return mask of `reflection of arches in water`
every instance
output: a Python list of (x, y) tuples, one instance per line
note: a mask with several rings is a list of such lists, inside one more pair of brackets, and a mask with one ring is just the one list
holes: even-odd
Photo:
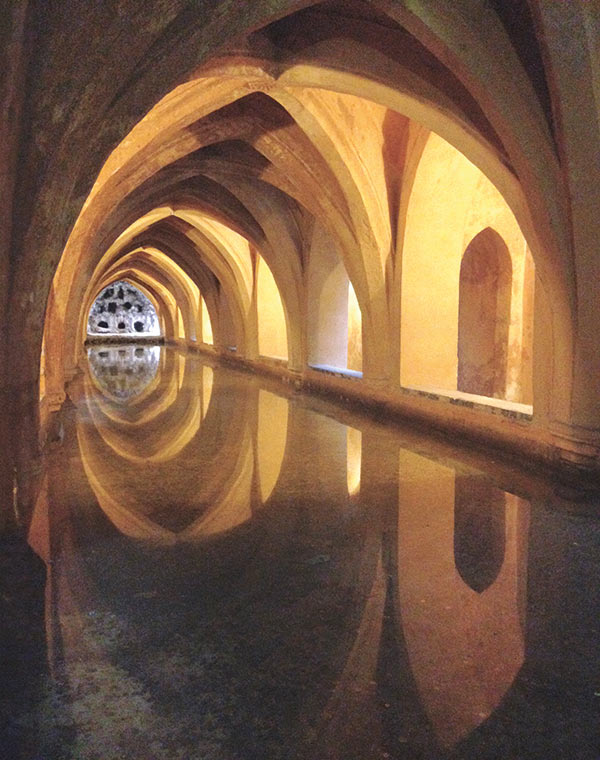
[(122, 345), (117, 347), (112, 346), (92, 347), (88, 348), (88, 357), (91, 374), (99, 390), (118, 400), (127, 400), (142, 393), (155, 377), (158, 369), (160, 353), (160, 348), (156, 346), (146, 347), (131, 345)]
[[(502, 522), (505, 533), (504, 541), (500, 542), (496, 533), (499, 518), (494, 515), (490, 543), (495, 544), (494, 561), (481, 561), (488, 576), (495, 574), (490, 584), (481, 594), (470, 586), (473, 576), (456, 568), (455, 545), (457, 528), (462, 531), (467, 517), (454, 516), (455, 488), (461, 477), (451, 468), (407, 450), (400, 449), (398, 536), (398, 615), (419, 696), (440, 744), (449, 749), (479, 725), (498, 707), (523, 663), (524, 653), (522, 617), (525, 594), (526, 554), (522, 550), (527, 528), (527, 505), (512, 494), (503, 494)], [(495, 563), (501, 543), (503, 560), (496, 574)], [(465, 487), (458, 484), (458, 494)]]
[[(107, 420), (109, 424), (113, 423), (124, 428), (146, 424), (163, 412), (177, 397), (178, 391), (174, 357), (171, 352), (167, 352), (161, 349), (160, 351), (157, 374), (151, 382), (141, 393), (128, 399), (126, 404), (119, 403), (115, 404), (110, 398), (102, 394), (102, 389), (98, 387), (91, 372), (86, 373), (84, 377), (84, 390), (86, 396), (93, 397), (97, 409)], [(97, 389), (101, 393), (94, 393)]]
[(504, 397), (506, 392), (506, 379), (511, 300), (512, 264), (509, 252), (500, 235), (490, 228), (486, 228), (473, 239), (465, 251), (460, 269), (458, 338), (458, 369), (457, 390), (492, 397)]
[[(86, 375), (84, 379), (84, 391), (89, 414), (100, 436), (113, 451), (130, 463), (144, 464), (164, 462), (174, 458), (184, 449), (197, 433), (202, 420), (202, 405), (197, 389), (191, 364), (181, 366), (178, 361), (170, 363), (170, 371), (166, 372), (167, 378), (165, 394), (158, 387), (156, 396), (146, 397), (147, 408), (143, 413), (143, 418), (137, 417), (123, 424), (107, 405), (106, 399), (99, 397), (97, 390)], [(180, 372), (188, 375), (187, 381), (179, 388)], [(128, 404), (122, 408), (127, 412)]]
[[(167, 394), (168, 405), (161, 412), (140, 423), (130, 420), (127, 424), (107, 417), (94, 407), (98, 397), (87, 378), (85, 403), (88, 414), (77, 420), (76, 432), (83, 471), (101, 509), (120, 532), (131, 537), (166, 544), (196, 540), (209, 535), (227, 532), (251, 518), (254, 475), (254, 447), (248, 419), (255, 419), (255, 408), (244, 403), (232, 409), (230, 396), (224, 392), (213, 394), (205, 403), (211, 407), (203, 424), (208, 426), (205, 435), (198, 435), (199, 428), (190, 440), (188, 419), (195, 423), (204, 408), (198, 382), (204, 375), (212, 381), (215, 374), (192, 359), (193, 372), (173, 399)], [(172, 456), (159, 458), (150, 454), (162, 440)], [(178, 379), (179, 361), (171, 364), (171, 374)], [(136, 446), (149, 450), (150, 455), (140, 456)], [(148, 403), (162, 405), (161, 395)], [(190, 478), (177, 477), (183, 470)], [(148, 470), (148, 461), (152, 461), (152, 472)], [(165, 449), (161, 444), (158, 455)]]
[(198, 508), (202, 514), (190, 523), (183, 523), (175, 530), (172, 525), (164, 525), (143, 511), (143, 507), (130, 497), (126, 500), (118, 497), (106, 484), (107, 480), (103, 475), (103, 457), (95, 455), (91, 435), (85, 426), (77, 426), (78, 443), (85, 475), (101, 509), (113, 524), (123, 535), (142, 540), (149, 540), (160, 544), (171, 545), (179, 542), (194, 541), (208, 536), (226, 532), (249, 520), (252, 516), (251, 499), (251, 490), (253, 474), (253, 462), (251, 436), (245, 432), (230, 475), (224, 485), (222, 493), (208, 509), (201, 509), (204, 505), (201, 499)]
[(498, 576), (504, 562), (506, 523), (506, 493), (479, 479), (472, 477), (456, 476), (455, 481), (454, 530), (454, 554), (456, 567), (461, 577), (470, 588), (479, 593), (491, 586)]

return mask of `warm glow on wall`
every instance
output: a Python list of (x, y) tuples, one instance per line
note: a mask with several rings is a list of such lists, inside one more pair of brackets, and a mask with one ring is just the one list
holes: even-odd
[(195, 342), (200, 340), (199, 332), (199, 328), (201, 317), (201, 306), (200, 301), (201, 297), (199, 289), (195, 282), (190, 279), (189, 284), (192, 296), (191, 301), (189, 305), (195, 317), (191, 321), (191, 332), (190, 339)]
[(181, 310), (179, 306), (177, 308), (177, 333), (179, 338), (183, 340), (186, 337), (185, 332), (184, 322)]
[[(511, 210), (499, 192), (478, 168), (440, 136), (430, 133), (416, 171), (405, 219), (402, 258), (401, 333), (401, 383), (406, 386), (456, 391), (458, 374), (459, 304), (461, 263), (472, 241), (485, 232), (484, 242), (489, 238), (499, 250), (505, 251), (508, 261), (506, 268), (512, 271), (512, 279), (508, 286), (506, 316), (497, 318), (498, 325), (489, 327), (491, 332), (500, 332), (500, 320), (508, 330), (508, 344), (504, 351), (509, 361), (503, 372), (513, 378), (522, 374), (523, 338), (530, 328), (524, 329), (524, 301), (532, 282), (525, 283), (525, 238)], [(507, 385), (505, 376), (501, 392), (479, 394), (493, 395), (513, 401), (521, 401), (529, 397), (522, 392), (520, 380)], [(486, 267), (482, 267), (472, 286), (476, 294), (485, 287)], [(497, 289), (495, 281), (488, 288)]]
[(348, 282), (348, 348), (347, 367), (349, 370), (362, 371), (362, 317), (356, 294), (351, 282)]
[(262, 257), (258, 256), (257, 261), (256, 290), (257, 296), (258, 334), (258, 346), (260, 355), (287, 360), (288, 356), (287, 334), (285, 316), (279, 290), (270, 269)]
[(213, 343), (213, 333), (211, 321), (205, 299), (200, 296), (201, 304), (201, 313), (202, 335), (202, 341), (207, 344), (212, 345)]
[(203, 414), (202, 413), (203, 420), (206, 415), (208, 410), (212, 393), (214, 376), (213, 369), (207, 365), (202, 368), (202, 392)]

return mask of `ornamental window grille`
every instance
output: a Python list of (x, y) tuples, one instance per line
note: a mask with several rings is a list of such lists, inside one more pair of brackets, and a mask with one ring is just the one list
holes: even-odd
[(142, 292), (129, 283), (122, 281), (118, 281), (104, 288), (99, 294), (91, 308), (88, 320), (88, 334), (93, 335), (160, 335), (160, 327), (157, 313), (152, 303)]

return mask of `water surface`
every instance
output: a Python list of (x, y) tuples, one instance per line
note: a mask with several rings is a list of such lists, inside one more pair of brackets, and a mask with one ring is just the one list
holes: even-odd
[(29, 542), (47, 565), (43, 620), (32, 635), (27, 690), (5, 699), (7, 758), (101, 760), (252, 760), (287, 759), (334, 760), (482, 758), (599, 759), (599, 520), (552, 500), (552, 486), (477, 454), (404, 428), (391, 427), (197, 356), (151, 346), (90, 347), (87, 371), (73, 385), (62, 413), (62, 444), (53, 449), (44, 491), (34, 515)]

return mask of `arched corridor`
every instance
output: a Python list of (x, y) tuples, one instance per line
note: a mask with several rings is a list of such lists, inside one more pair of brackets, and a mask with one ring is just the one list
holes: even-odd
[[(105, 760), (135, 751), (134, 736), (112, 722), (110, 749), (78, 723), (77, 662), (126, 671), (121, 703), (139, 735), (154, 731), (155, 757), (300, 757), (315, 760), (405, 756), (468, 757), (489, 724), (506, 757), (515, 757), (524, 734), (495, 725), (531, 667), (548, 686), (556, 673), (540, 654), (546, 645), (575, 684), (575, 704), (584, 703), (595, 595), (585, 602), (582, 626), (565, 600), (567, 624), (585, 644), (572, 661), (551, 634), (549, 619), (529, 602), (528, 549), (551, 523), (562, 547), (581, 530), (545, 513), (576, 514), (591, 552), (600, 500), (600, 311), (598, 307), (600, 170), (592, 158), (600, 151), (600, 16), (592, 2), (470, 0), (254, 0), (250, 3), (136, 0), (90, 3), (13, 0), (0, 27), (0, 308), (4, 329), (0, 331), (0, 540), (29, 541), (48, 566), (45, 614), (50, 675), (67, 690), (66, 723), (55, 731), (73, 757)], [(141, 681), (123, 653), (143, 631), (131, 608), (163, 582), (216, 628), (189, 627), (184, 670), (230, 691), (216, 724), (201, 723), (192, 745), (165, 715), (170, 697), (162, 701), (156, 730), (150, 728), (155, 695), (169, 683), (140, 653)], [(192, 668), (188, 655), (204, 636), (215, 645), (221, 604), (226, 645), (222, 671), (208, 661)], [(539, 546), (531, 567), (550, 597), (549, 577), (573, 594), (570, 551), (545, 574)], [(108, 626), (123, 620), (127, 647), (106, 648), (84, 621), (95, 609)], [(592, 740), (567, 699), (554, 707), (574, 729), (571, 756), (583, 757)], [(9, 730), (15, 759), (60, 752), (37, 738), (23, 744), (16, 723)], [(157, 593), (165, 637), (178, 636), (186, 617)], [(255, 728), (247, 728), (250, 688), (235, 684), (235, 670), (256, 681), (261, 704)], [(315, 693), (286, 698), (273, 676), (279, 668), (289, 684), (315, 680)], [(125, 590), (128, 566), (135, 581), (130, 596), (101, 599), (101, 587)], [(114, 543), (116, 563), (103, 574), (85, 548), (105, 556)], [(316, 652), (303, 677), (292, 659), (295, 635), (300, 652)], [(199, 692), (176, 667), (184, 694), (202, 711)], [(268, 564), (287, 577), (280, 591), (269, 585)], [(249, 622), (226, 628), (237, 604)], [(597, 559), (589, 554), (585, 583), (596, 577)], [(159, 571), (161, 555), (183, 571)], [(311, 595), (318, 578), (324, 579), (323, 600)], [(303, 629), (302, 589), (306, 589), (308, 629)], [(542, 714), (551, 703), (540, 694), (533, 699)], [(264, 652), (257, 643), (263, 622), (267, 633)], [(271, 664), (263, 674), (253, 666), (264, 657)], [(531, 754), (541, 729), (536, 712)]]

